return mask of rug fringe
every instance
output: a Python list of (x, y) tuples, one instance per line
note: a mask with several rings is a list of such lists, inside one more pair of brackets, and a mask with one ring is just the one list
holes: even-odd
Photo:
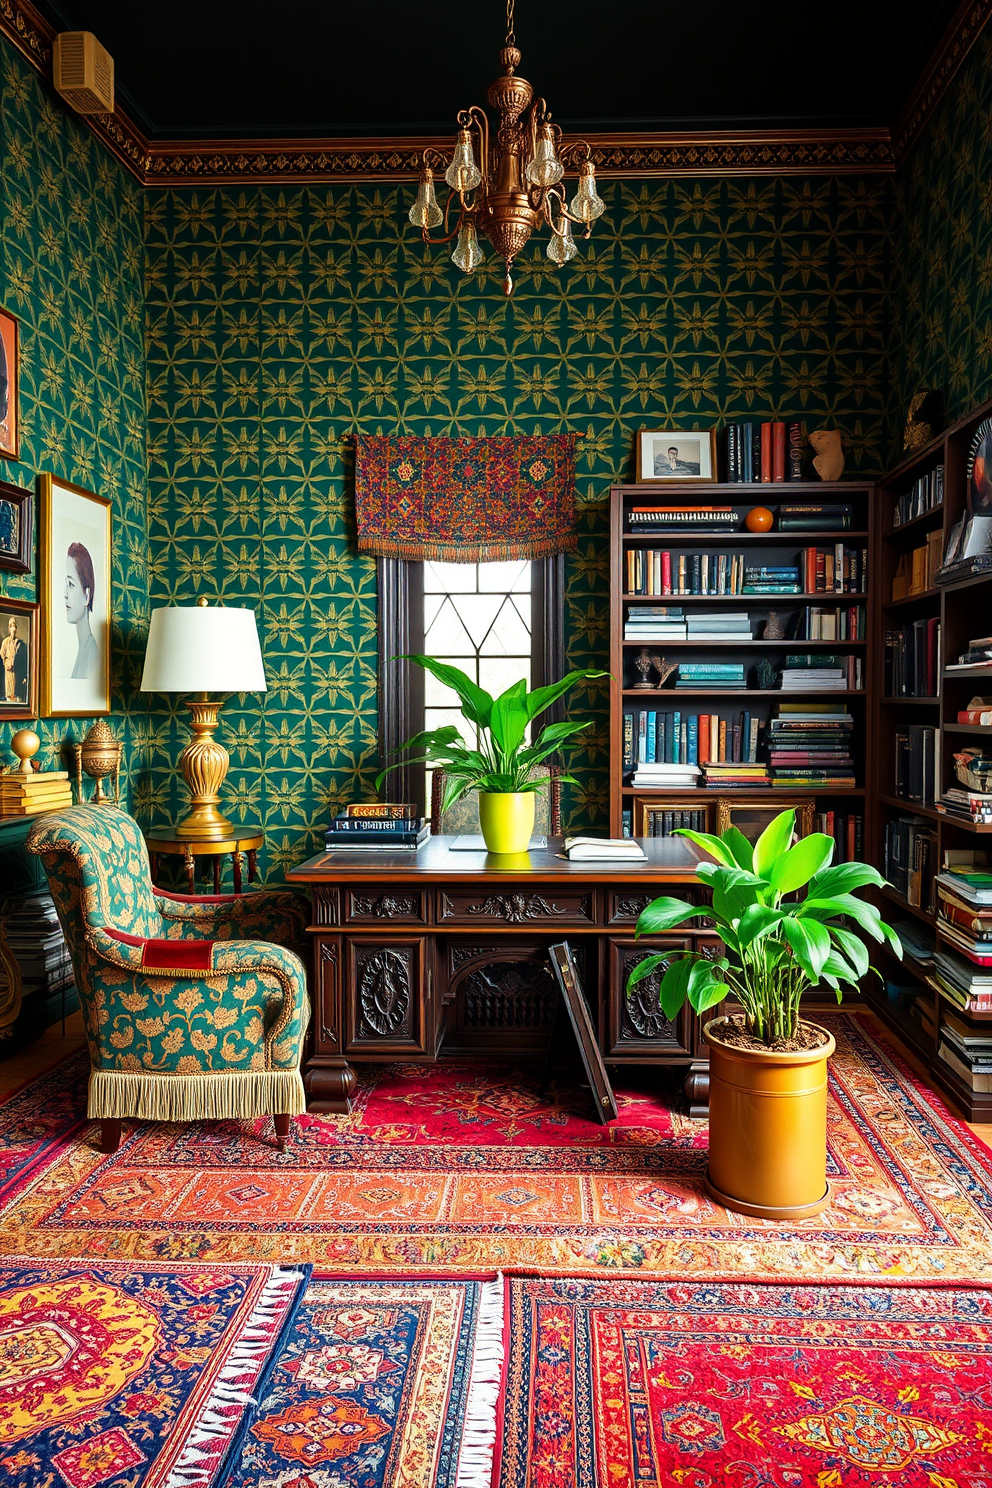
[(493, 1457), (497, 1434), (498, 1411), (503, 1377), (504, 1349), (504, 1281), (501, 1273), (481, 1287), (473, 1354), (454, 1488), (490, 1488), (493, 1471)]
[(287, 1318), (286, 1305), (305, 1284), (309, 1269), (276, 1269), (262, 1289), (244, 1328), (229, 1354), (162, 1488), (194, 1488), (195, 1484), (215, 1483), (220, 1468), (234, 1441), (246, 1412), (257, 1407), (257, 1397), (243, 1387), (247, 1384), (256, 1385), (266, 1375), (265, 1365), (281, 1336)]

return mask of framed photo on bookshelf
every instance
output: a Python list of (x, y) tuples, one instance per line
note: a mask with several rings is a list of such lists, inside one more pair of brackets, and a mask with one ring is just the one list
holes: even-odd
[(713, 802), (699, 801), (698, 796), (687, 795), (685, 799), (666, 799), (662, 802), (645, 800), (639, 797), (636, 801), (635, 823), (639, 824), (640, 831), (635, 831), (635, 836), (648, 837), (670, 836), (679, 827), (705, 832), (713, 832)]
[(720, 835), (731, 826), (737, 827), (752, 845), (772, 820), (784, 810), (794, 808), (796, 812), (796, 829), (799, 837), (804, 837), (812, 832), (814, 823), (814, 803), (809, 800), (786, 799), (759, 803), (739, 801), (721, 797), (716, 800), (716, 834)]
[(638, 484), (657, 482), (713, 482), (717, 479), (716, 430), (688, 431), (664, 429), (639, 431), (636, 440), (636, 479)]

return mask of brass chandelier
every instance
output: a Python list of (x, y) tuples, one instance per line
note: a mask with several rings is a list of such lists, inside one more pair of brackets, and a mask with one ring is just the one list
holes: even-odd
[[(435, 194), (434, 170), (444, 167), (443, 157), (434, 149), (425, 150), (418, 192), (408, 217), (427, 243), (456, 242), (451, 258), (464, 273), (472, 273), (484, 258), (478, 236), (483, 233), (506, 264), (504, 294), (512, 293), (511, 267), (537, 227), (546, 222), (551, 231), (546, 255), (561, 266), (578, 254), (572, 224), (583, 228), (582, 238), (589, 238), (594, 221), (606, 210), (597, 190), (590, 146), (584, 141), (562, 142), (562, 134), (543, 98), (534, 96), (533, 85), (515, 73), (521, 59), (513, 30), (514, 0), (508, 0), (506, 41), (499, 55), (504, 71), (488, 89), (487, 97), (499, 120), (491, 148), (489, 119), (483, 108), (473, 105), (456, 116), (459, 128), (453, 156), (443, 175), (451, 190), (442, 213)], [(577, 191), (568, 206), (563, 181), (567, 166), (578, 171)], [(443, 225), (445, 236), (432, 239), (429, 230)], [(455, 201), (458, 213), (453, 230), (448, 229)]]

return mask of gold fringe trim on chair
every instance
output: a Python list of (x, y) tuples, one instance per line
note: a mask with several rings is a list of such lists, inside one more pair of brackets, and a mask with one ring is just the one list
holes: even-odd
[(124, 1071), (90, 1071), (87, 1115), (91, 1118), (132, 1118), (142, 1120), (183, 1122), (197, 1120), (250, 1118), (278, 1114), (300, 1115), (306, 1111), (306, 1095), (299, 1071), (211, 1072), (195, 1075), (163, 1075)]

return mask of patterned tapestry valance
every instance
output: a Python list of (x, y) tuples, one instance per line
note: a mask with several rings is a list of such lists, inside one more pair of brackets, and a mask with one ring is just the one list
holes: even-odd
[(542, 558), (575, 548), (575, 434), (543, 436), (437, 437), (357, 435), (356, 468), (356, 508), (359, 552), (414, 561), (483, 562)]

